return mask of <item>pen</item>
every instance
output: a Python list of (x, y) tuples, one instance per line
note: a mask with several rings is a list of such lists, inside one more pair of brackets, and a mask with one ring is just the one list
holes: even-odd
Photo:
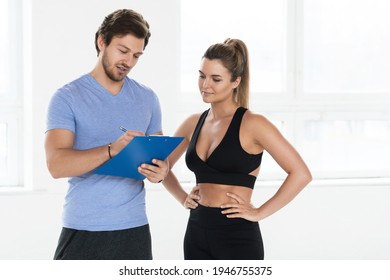
[[(127, 129), (121, 126), (118, 128), (124, 132), (128, 131), (127, 130)], [(145, 134), (145, 136), (150, 136), (147, 134)]]

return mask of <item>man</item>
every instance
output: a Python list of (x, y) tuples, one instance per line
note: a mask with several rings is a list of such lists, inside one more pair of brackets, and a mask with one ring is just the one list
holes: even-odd
[[(161, 111), (157, 95), (150, 89), (126, 76), (137, 63), (149, 41), (150, 36), (149, 25), (138, 12), (123, 8), (114, 12), (107, 16), (95, 35), (95, 44), (99, 59), (93, 70), (59, 89), (53, 96), (48, 109), (45, 147), (48, 169), (54, 178), (69, 177), (69, 187), (65, 200), (63, 212), (63, 227), (55, 254), (54, 259), (152, 259), (151, 237), (145, 209), (145, 190), (143, 181), (119, 177), (98, 175), (93, 173), (95, 169), (116, 155), (137, 135), (154, 134), (162, 134)], [(155, 160), (155, 166), (148, 165), (139, 171), (151, 182), (156, 183), (164, 179), (168, 171), (167, 162)], [(127, 128), (125, 132), (119, 129), (120, 126)]]

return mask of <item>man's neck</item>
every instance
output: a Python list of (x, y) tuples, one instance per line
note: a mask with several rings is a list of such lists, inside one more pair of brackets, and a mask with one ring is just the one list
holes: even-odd
[(99, 71), (99, 69), (95, 68), (89, 74), (103, 87), (109, 92), (113, 95), (117, 95), (120, 91), (124, 82), (124, 80), (120, 81), (114, 81), (107, 76), (104, 72), (105, 71)]

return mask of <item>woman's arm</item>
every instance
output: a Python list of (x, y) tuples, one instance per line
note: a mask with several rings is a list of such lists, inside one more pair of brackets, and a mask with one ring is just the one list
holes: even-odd
[(179, 181), (173, 172), (172, 168), (185, 152), (189, 145), (192, 135), (193, 131), (200, 116), (200, 114), (196, 114), (191, 116), (181, 124), (181, 125), (177, 130), (174, 135), (184, 137), (183, 141), (174, 151), (168, 158), (170, 167), (170, 170), (167, 175), (163, 182), (164, 187), (175, 197), (178, 202), (186, 208), (196, 208), (198, 204), (196, 202), (199, 198), (197, 194), (197, 189), (196, 187), (188, 194), (182, 187)]
[(248, 202), (243, 201), (240, 197), (234, 194), (226, 194), (235, 199), (237, 203), (221, 205), (222, 208), (231, 208), (224, 211), (225, 214), (234, 213), (227, 216), (233, 218), (240, 217), (254, 221), (259, 221), (273, 214), (285, 206), (296, 197), (296, 195), (313, 179), (307, 166), (301, 157), (292, 145), (287, 141), (273, 124), (263, 116), (251, 114), (248, 118), (249, 126), (249, 131), (253, 132), (254, 143), (260, 146), (269, 153), (283, 170), (287, 173), (287, 177), (277, 191), (271, 198), (258, 208), (255, 208)]

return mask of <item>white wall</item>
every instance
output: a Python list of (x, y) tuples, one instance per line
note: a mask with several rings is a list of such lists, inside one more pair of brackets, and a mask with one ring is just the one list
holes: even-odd
[[(151, 25), (152, 37), (141, 60), (130, 75), (154, 89), (160, 97), (164, 116), (164, 130), (169, 135), (178, 124), (174, 99), (180, 94), (178, 81), (179, 71), (179, 22), (178, 0), (129, 0), (97, 2), (91, 0), (81, 1), (71, 0), (65, 1), (33, 0), (32, 6), (32, 113), (27, 118), (32, 124), (32, 135), (28, 137), (31, 157), (25, 167), (31, 175), (25, 183), (32, 186), (33, 191), (11, 192), (0, 192), (0, 259), (52, 259), (61, 226), (61, 216), (63, 197), (66, 190), (66, 180), (53, 180), (46, 169), (43, 145), (44, 139), (46, 109), (51, 96), (57, 88), (92, 69), (97, 61), (94, 46), (94, 35), (104, 16), (118, 8), (132, 8), (142, 13)], [(390, 259), (390, 183), (373, 184), (369, 182), (358, 181), (347, 185), (313, 183), (289, 206), (261, 223), (267, 259)], [(182, 242), (188, 213), (159, 185), (147, 184), (147, 206), (152, 233), (155, 259), (182, 259)], [(276, 190), (277, 183), (259, 182), (254, 194), (254, 204), (260, 204)]]
[[(314, 182), (308, 187), (290, 204), (280, 211), (260, 223), (265, 249), (265, 258), (275, 260), (295, 259), (302, 260), (310, 260), (377, 259), (390, 259), (390, 207), (389, 203), (390, 191), (389, 184), (368, 185), (363, 182), (351, 182), (351, 185), (327, 185)], [(180, 207), (172, 204), (173, 199), (165, 192), (153, 187), (148, 193), (148, 206), (154, 245), (154, 254), (157, 259), (173, 259), (182, 258), (181, 246), (188, 216)], [(278, 182), (258, 182), (254, 193), (253, 204), (259, 205), (273, 194), (278, 186)]]

